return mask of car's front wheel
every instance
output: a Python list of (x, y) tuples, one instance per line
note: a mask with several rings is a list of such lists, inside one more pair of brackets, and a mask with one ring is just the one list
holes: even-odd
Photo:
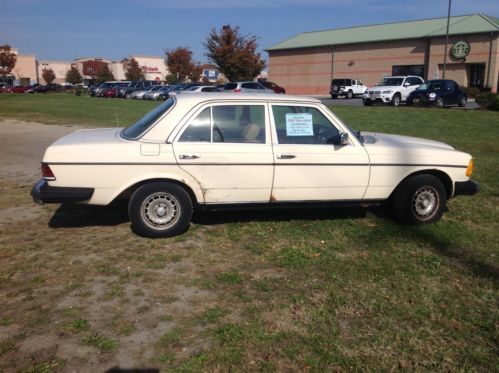
[(350, 90), (349, 90), (346, 95), (347, 99), (352, 99), (353, 97), (353, 92)]
[(152, 238), (169, 237), (177, 235), (184, 232), (188, 228), (192, 215), (192, 201), (188, 193), (180, 186), (172, 183), (164, 182), (156, 182), (140, 186), (133, 194), (129, 203), (129, 216), (134, 232), (142, 236)]
[(371, 100), (367, 99), (363, 100), (364, 107), (365, 106), (372, 106), (373, 104), (373, 102)]
[(393, 106), (398, 107), (400, 105), (401, 99), (400, 94), (396, 93), (393, 97), (391, 102)]
[(411, 225), (419, 225), (429, 223), (434, 223), (440, 219), (444, 211), (447, 199), (447, 195), (444, 187), (441, 181), (433, 175), (421, 174), (410, 177), (401, 183), (394, 193), (392, 200), (392, 208), (396, 219), (403, 223)]
[(444, 101), (442, 97), (438, 97), (435, 103), (436, 106), (440, 108), (443, 108), (444, 106)]

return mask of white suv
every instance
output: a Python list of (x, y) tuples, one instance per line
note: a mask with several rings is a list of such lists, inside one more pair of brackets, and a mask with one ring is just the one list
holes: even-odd
[(346, 98), (350, 99), (357, 95), (363, 95), (367, 88), (360, 80), (352, 79), (334, 79), (331, 81), (330, 92), (331, 98), (334, 99), (343, 94)]
[(363, 102), (365, 106), (369, 106), (376, 102), (391, 104), (394, 106), (399, 106), (401, 102), (405, 102), (408, 95), (425, 81), (419, 76), (393, 76), (391, 77), (385, 77), (382, 81), (372, 88), (366, 90), (363, 96)]

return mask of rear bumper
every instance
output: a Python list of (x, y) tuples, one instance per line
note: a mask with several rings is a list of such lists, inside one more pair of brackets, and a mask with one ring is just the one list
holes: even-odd
[(477, 193), (480, 189), (480, 187), (479, 183), (475, 181), (470, 179), (470, 180), (463, 182), (457, 182), (455, 183), (454, 196), (463, 195), (473, 195)]
[(79, 202), (89, 200), (92, 196), (94, 192), (93, 188), (64, 187), (55, 187), (48, 185), (47, 181), (41, 178), (31, 190), (31, 195), (36, 203), (44, 204), (45, 203), (58, 203)]

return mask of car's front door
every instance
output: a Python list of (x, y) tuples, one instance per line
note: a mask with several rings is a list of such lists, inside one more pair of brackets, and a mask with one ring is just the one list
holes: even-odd
[(242, 104), (214, 104), (199, 109), (185, 125), (174, 141), (173, 145), (176, 158), (180, 167), (194, 177), (198, 182), (203, 192), (205, 203), (219, 204), (226, 203), (256, 203), (269, 202), (272, 184), (273, 172), (273, 160), (269, 129), (267, 122), (267, 106), (263, 104), (246, 105)]
[(362, 200), (368, 185), (370, 168), (368, 155), (363, 146), (350, 135), (348, 144), (340, 145), (338, 140), (342, 130), (338, 120), (332, 115), (315, 106), (283, 104), (273, 104), (271, 108), (274, 135), (273, 146), (275, 167), (272, 194), (272, 200), (277, 202), (288, 201), (352, 200)]

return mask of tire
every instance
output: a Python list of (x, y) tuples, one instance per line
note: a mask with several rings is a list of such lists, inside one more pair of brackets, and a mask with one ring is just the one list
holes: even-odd
[(407, 99), (406, 100), (406, 106), (413, 106), (414, 104), (413, 100), (409, 98)]
[(352, 99), (353, 97), (353, 92), (350, 90), (349, 90), (346, 95), (347, 100), (348, 99)]
[(395, 107), (398, 107), (400, 105), (401, 99), (400, 94), (398, 93), (396, 93), (392, 98), (391, 104)]
[(364, 106), (372, 106), (373, 104), (374, 103), (370, 100), (364, 100), (363, 102)]
[(333, 99), (337, 99), (337, 95), (331, 95), (332, 100)]
[(129, 202), (128, 212), (132, 226), (132, 230), (140, 236), (152, 238), (171, 237), (182, 233), (188, 228), (192, 215), (193, 208), (191, 199), (187, 191), (180, 186), (172, 183), (164, 182), (156, 182), (141, 186), (134, 192)]
[(444, 187), (441, 181), (433, 175), (421, 174), (410, 177), (402, 182), (397, 188), (391, 200), (393, 213), (397, 221), (410, 225), (418, 225), (434, 223), (440, 219), (445, 209), (447, 199), (447, 195)]
[(460, 100), (459, 101), (458, 106), (461, 107), (465, 107), (467, 102), (467, 98), (466, 96), (462, 96)]
[(444, 106), (444, 102), (442, 97), (438, 97), (435, 103), (436, 107), (443, 108)]
[(131, 98), (131, 93), (126, 93), (125, 98), (127, 99), (131, 99), (132, 97)]

